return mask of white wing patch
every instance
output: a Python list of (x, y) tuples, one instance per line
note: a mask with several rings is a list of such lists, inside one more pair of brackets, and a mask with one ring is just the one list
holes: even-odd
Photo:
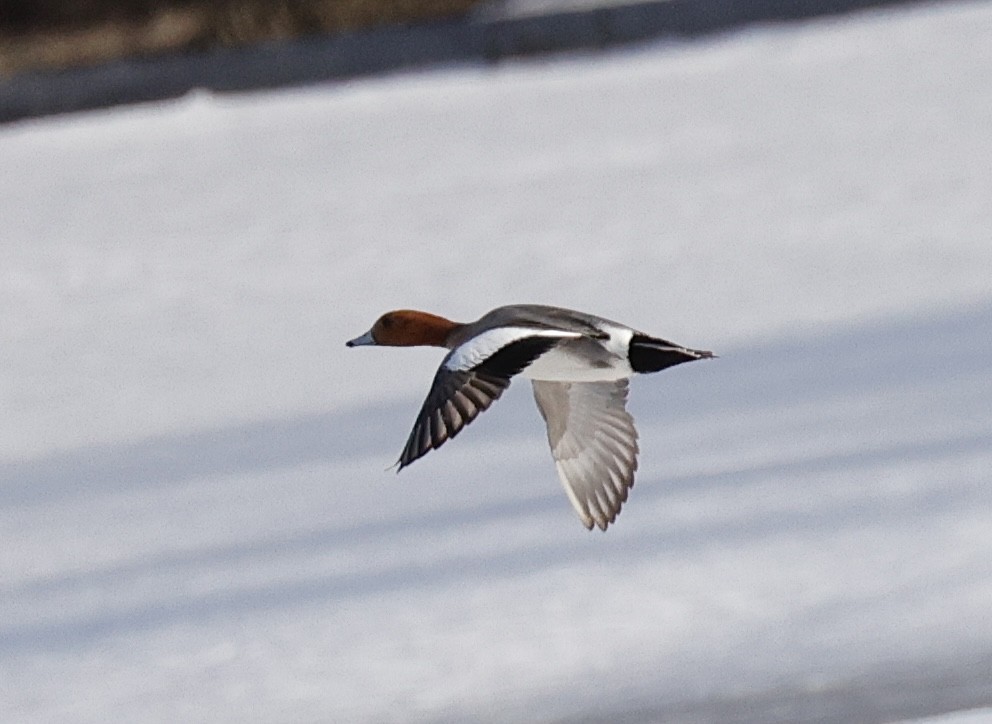
[(581, 337), (580, 333), (520, 327), (498, 327), (481, 333), (455, 348), (449, 355), (442, 366), (452, 371), (467, 371), (475, 368), (508, 344), (530, 337), (576, 338)]
[(569, 382), (533, 381), (535, 400), (546, 422), (549, 442), (560, 479), (570, 500), (585, 526), (590, 529), (596, 524), (603, 531), (615, 520), (633, 485), (638, 453), (637, 434), (632, 418), (625, 408), (629, 381), (622, 379), (614, 381), (573, 383)]

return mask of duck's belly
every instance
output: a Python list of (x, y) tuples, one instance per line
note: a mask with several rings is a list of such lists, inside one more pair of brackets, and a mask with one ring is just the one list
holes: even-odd
[(553, 349), (542, 355), (521, 372), (522, 376), (536, 380), (580, 382), (608, 381), (629, 377), (634, 373), (626, 358), (605, 354), (594, 360), (585, 355), (579, 355), (569, 352), (567, 344)]

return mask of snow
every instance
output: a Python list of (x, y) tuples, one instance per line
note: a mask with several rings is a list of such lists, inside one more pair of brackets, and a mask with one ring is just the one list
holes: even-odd
[(924, 722), (928, 724), (986, 724), (992, 720), (992, 709), (975, 709), (918, 720), (913, 721)]
[[(0, 532), (0, 717), (5, 721), (894, 721), (992, 705), (992, 443), (992, 164), (992, 8), (982, 3), (942, 3), (793, 26), (763, 28), (701, 42), (391, 77), (277, 93), (210, 97), (0, 126)], [(604, 534), (585, 532), (560, 489), (528, 386), (519, 383), (457, 439), (397, 476), (387, 468), (398, 454), (440, 357), (437, 350), (344, 349), (384, 310), (409, 306), (464, 320), (512, 302), (552, 303), (587, 310), (722, 357), (633, 381), (630, 406), (643, 440), (637, 484), (616, 525)]]

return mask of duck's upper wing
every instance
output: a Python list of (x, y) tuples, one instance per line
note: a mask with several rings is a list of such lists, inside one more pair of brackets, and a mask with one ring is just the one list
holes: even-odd
[(562, 340), (578, 336), (573, 333), (523, 328), (504, 328), (484, 332), (453, 349), (441, 364), (399, 459), (400, 470), (453, 437), (497, 399), (510, 384), (510, 379)]
[(594, 524), (604, 531), (614, 521), (628, 495), (637, 465), (637, 434), (632, 417), (625, 409), (628, 390), (628, 379), (612, 381), (572, 383), (533, 380), (535, 400), (546, 423), (549, 441), (560, 479), (574, 507), (587, 528), (591, 529)]

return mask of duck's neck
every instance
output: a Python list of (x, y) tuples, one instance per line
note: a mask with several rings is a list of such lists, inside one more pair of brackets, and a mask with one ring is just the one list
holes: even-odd
[(452, 321), (443, 317), (424, 312), (418, 312), (417, 320), (420, 334), (420, 344), (445, 348), (450, 348), (455, 331), (464, 325)]

